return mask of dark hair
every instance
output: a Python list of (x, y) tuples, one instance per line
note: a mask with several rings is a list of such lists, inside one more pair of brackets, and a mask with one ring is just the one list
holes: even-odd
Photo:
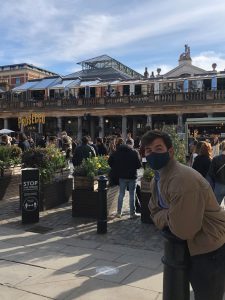
[(87, 136), (83, 136), (82, 139), (82, 143), (87, 144), (88, 144), (89, 140), (89, 137)]
[(152, 130), (147, 132), (142, 136), (141, 143), (142, 147), (148, 146), (147, 145), (152, 143), (155, 139), (160, 138), (162, 139), (167, 148), (168, 149), (172, 147), (172, 141), (170, 137), (167, 133), (157, 130)]
[(128, 139), (127, 141), (126, 139), (126, 145), (132, 145), (133, 147), (133, 143), (132, 140)]
[(25, 134), (23, 133), (19, 133), (19, 141), (23, 141), (22, 142), (26, 140), (27, 140), (27, 138)]
[(203, 145), (204, 141), (199, 141), (196, 146), (196, 148), (195, 152), (198, 154), (199, 154), (201, 146)]
[(97, 136), (96, 141), (102, 144), (103, 143), (103, 139), (99, 137), (98, 138)]
[(49, 139), (49, 143), (51, 141), (52, 142), (56, 142), (57, 138), (56, 136), (50, 136)]
[(124, 140), (121, 138), (117, 138), (116, 143), (117, 146), (124, 144)]

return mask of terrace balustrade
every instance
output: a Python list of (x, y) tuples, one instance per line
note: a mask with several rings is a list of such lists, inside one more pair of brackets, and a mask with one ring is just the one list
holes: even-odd
[(6, 97), (0, 98), (0, 109), (15, 110), (25, 110), (29, 108), (36, 108), (43, 109), (49, 108), (54, 109), (75, 108), (79, 107), (81, 108), (90, 107), (94, 108), (101, 107), (120, 107), (139, 106), (143, 105), (148, 106), (154, 106), (161, 105), (159, 106), (174, 105), (179, 105), (183, 103), (184, 105), (203, 104), (208, 104), (225, 103), (225, 90), (219, 90), (215, 91), (199, 91), (183, 93), (179, 92), (173, 92), (157, 94), (152, 93), (148, 95), (139, 95), (112, 97), (87, 98), (63, 97), (57, 97), (57, 99), (52, 98), (48, 97), (44, 100), (36, 99), (34, 98), (30, 99), (14, 97), (11, 95), (7, 95)]

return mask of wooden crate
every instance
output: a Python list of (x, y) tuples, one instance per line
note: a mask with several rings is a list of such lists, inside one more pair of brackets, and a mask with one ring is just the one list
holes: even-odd
[(86, 177), (82, 176), (75, 176), (74, 179), (74, 189), (88, 190), (93, 191), (97, 190), (98, 186), (98, 182), (97, 179), (90, 179)]
[[(74, 189), (72, 193), (72, 216), (75, 217), (92, 218), (96, 219), (98, 215), (98, 211), (99, 207), (98, 208), (99, 195), (97, 190), (94, 191), (81, 189)], [(114, 214), (117, 210), (118, 195), (119, 191), (119, 187), (117, 186), (113, 186), (115, 187), (109, 187), (107, 190), (107, 214), (110, 215)]]

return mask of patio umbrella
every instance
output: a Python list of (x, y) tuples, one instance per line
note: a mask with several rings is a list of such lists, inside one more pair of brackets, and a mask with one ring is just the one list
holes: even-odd
[(0, 132), (0, 134), (8, 134), (14, 132), (13, 130), (5, 129), (1, 129)]

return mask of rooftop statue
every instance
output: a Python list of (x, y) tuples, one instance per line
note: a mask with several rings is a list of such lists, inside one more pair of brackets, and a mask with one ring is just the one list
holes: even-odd
[(185, 52), (183, 52), (180, 56), (179, 60), (191, 60), (190, 53), (190, 46), (189, 48), (187, 44), (185, 44)]

